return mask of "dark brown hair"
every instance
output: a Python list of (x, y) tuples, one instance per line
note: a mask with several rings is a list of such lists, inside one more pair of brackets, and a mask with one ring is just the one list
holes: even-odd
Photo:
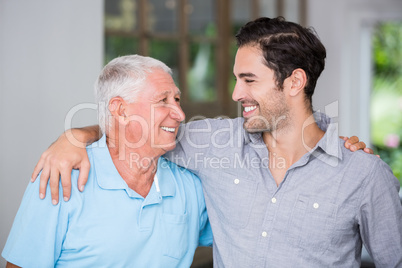
[(300, 26), (302, 25), (287, 21), (282, 17), (273, 18), (273, 19), (262, 17), (248, 23), (242, 27), (236, 35), (237, 47), (258, 45), (262, 51), (266, 66), (274, 71), (275, 76), (278, 88), (282, 90), (283, 86), (284, 80), (291, 75), (294, 70), (299, 68), (305, 71), (307, 78), (307, 83), (305, 87), (305, 99), (311, 111), (312, 109), (312, 96), (318, 79), (325, 66), (326, 50), (313, 29)]

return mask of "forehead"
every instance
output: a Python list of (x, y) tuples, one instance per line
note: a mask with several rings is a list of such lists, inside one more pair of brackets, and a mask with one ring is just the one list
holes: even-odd
[(266, 71), (270, 69), (264, 64), (264, 60), (261, 49), (256, 46), (244, 46), (239, 48), (238, 49), (235, 57), (235, 61), (233, 69), (234, 74), (237, 75), (241, 73), (250, 72)]
[(262, 51), (258, 47), (252, 46), (242, 46), (244, 47), (239, 47), (236, 53), (235, 60), (235, 66), (239, 67), (239, 65), (248, 64), (248, 65), (258, 63), (262, 64), (263, 57), (262, 56)]
[(171, 75), (162, 70), (158, 69), (154, 69), (152, 73), (148, 74), (145, 83), (145, 90), (142, 92), (145, 94), (154, 96), (161, 95), (176, 94), (180, 94), (180, 91), (176, 86)]

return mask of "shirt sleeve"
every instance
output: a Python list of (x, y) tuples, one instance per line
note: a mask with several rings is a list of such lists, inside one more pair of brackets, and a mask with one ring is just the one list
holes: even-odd
[[(54, 267), (56, 262), (60, 255), (63, 240), (67, 229), (68, 215), (64, 210), (63, 205), (66, 202), (60, 201), (57, 206), (52, 205), (49, 185), (47, 189), (47, 194), (44, 200), (39, 199), (39, 178), (33, 183), (29, 183), (16, 216), (2, 255), (7, 261), (21, 267)], [(60, 195), (59, 200), (62, 200), (62, 191), (60, 187)]]
[(204, 196), (200, 180), (196, 175), (192, 174), (193, 177), (196, 190), (197, 197), (199, 210), (199, 246), (212, 246), (213, 238), (212, 231), (207, 212)]
[(375, 263), (376, 267), (402, 267), (402, 208), (398, 193), (400, 186), (399, 182), (393, 174), (391, 169), (382, 160), (378, 160), (373, 166), (370, 177), (366, 178), (361, 200), (359, 225), (361, 236), (364, 244)]
[(208, 217), (204, 217), (203, 222), (204, 224), (202, 228), (201, 229), (200, 233), (199, 246), (207, 247), (211, 247), (213, 242), (213, 238), (212, 231)]
[(203, 120), (195, 121), (186, 124), (182, 124), (179, 129), (176, 140), (177, 144), (175, 149), (163, 155), (169, 160), (180, 166), (184, 167), (190, 170), (198, 175), (198, 170), (202, 165), (202, 160), (205, 154), (206, 155), (210, 148), (214, 144), (211, 144), (211, 136), (215, 132), (216, 125), (213, 120), (207, 119)]

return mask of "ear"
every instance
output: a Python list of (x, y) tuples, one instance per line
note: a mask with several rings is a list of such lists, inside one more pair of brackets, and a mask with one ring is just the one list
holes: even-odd
[(298, 68), (293, 71), (291, 76), (289, 77), (291, 80), (291, 86), (289, 94), (292, 96), (297, 96), (300, 92), (303, 93), (304, 93), (304, 89), (307, 82), (307, 79), (305, 71), (302, 69)]
[(114, 97), (109, 102), (109, 104), (108, 108), (112, 116), (116, 116), (114, 117), (119, 118), (125, 119), (127, 117), (126, 114), (126, 108), (127, 104), (125, 100), (123, 98), (119, 97)]

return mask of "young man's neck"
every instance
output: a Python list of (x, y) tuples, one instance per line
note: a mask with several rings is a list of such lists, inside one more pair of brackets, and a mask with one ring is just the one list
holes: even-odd
[(279, 129), (273, 132), (263, 132), (263, 139), (269, 151), (269, 167), (271, 172), (278, 186), (283, 180), (287, 170), (305, 154), (313, 148), (315, 147), (319, 140), (323, 137), (324, 133), (318, 126), (315, 121), (312, 114), (307, 112), (303, 113), (294, 113), (290, 124), (285, 127), (287, 128)]

